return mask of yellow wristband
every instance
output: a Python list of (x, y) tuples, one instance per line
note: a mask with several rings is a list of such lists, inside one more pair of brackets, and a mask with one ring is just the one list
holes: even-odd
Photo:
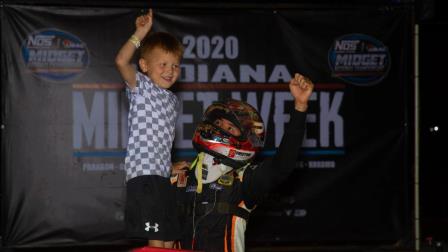
[(135, 35), (132, 35), (129, 39), (129, 40), (135, 47), (137, 50), (140, 46), (141, 42), (139, 38)]

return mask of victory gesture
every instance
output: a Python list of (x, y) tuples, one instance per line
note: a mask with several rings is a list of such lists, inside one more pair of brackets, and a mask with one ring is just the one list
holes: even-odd
[(138, 17), (137, 18), (135, 22), (136, 29), (136, 33), (135, 34), (140, 38), (138, 39), (143, 39), (144, 36), (151, 30), (153, 22), (153, 16), (152, 9), (149, 9), (147, 13)]
[[(180, 70), (179, 66), (184, 50), (182, 43), (172, 34), (165, 32), (155, 32), (151, 31), (153, 23), (153, 12), (150, 8), (146, 13), (137, 17), (134, 22), (135, 31), (122, 46), (115, 59), (115, 64), (125, 84), (128, 101), (129, 121), (128, 144), (124, 160), (126, 175), (126, 207), (125, 230), (127, 235), (140, 240), (147, 240), (149, 247), (173, 248), (174, 240), (178, 238), (182, 230), (176, 220), (178, 219), (176, 204), (172, 199), (176, 197), (176, 193), (172, 190), (170, 178), (171, 168), (171, 158), (177, 114), (177, 108), (180, 102), (175, 94), (171, 92), (160, 92), (160, 89), (168, 89), (176, 82), (180, 75)], [(161, 119), (164, 123), (163, 131), (151, 131)], [(181, 163), (174, 167), (182, 179), (181, 169), (188, 164)], [(132, 61), (133, 56), (138, 56), (138, 69)], [(140, 122), (148, 122), (142, 128)], [(146, 147), (158, 145), (157, 149)], [(158, 232), (158, 224), (162, 232)]]
[(295, 75), (293, 79), (289, 82), (289, 85), (290, 91), (293, 97), (294, 97), (295, 109), (299, 111), (304, 112), (307, 110), (308, 102), (310, 96), (313, 90), (314, 86), (314, 85), (310, 79), (298, 73), (295, 73)]

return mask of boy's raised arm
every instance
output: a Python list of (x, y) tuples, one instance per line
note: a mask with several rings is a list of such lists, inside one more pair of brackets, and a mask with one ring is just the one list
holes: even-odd
[(128, 84), (131, 89), (135, 88), (136, 84), (136, 69), (132, 66), (131, 61), (134, 54), (140, 45), (140, 42), (146, 35), (151, 29), (153, 21), (152, 16), (152, 9), (150, 9), (147, 14), (138, 17), (135, 22), (136, 30), (134, 34), (125, 43), (121, 48), (118, 53), (115, 59), (115, 63), (124, 81)]

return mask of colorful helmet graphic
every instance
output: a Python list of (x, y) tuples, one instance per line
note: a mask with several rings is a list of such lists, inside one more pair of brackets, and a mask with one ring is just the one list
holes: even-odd
[[(250, 105), (242, 101), (234, 100), (228, 100), (223, 102), (216, 102), (209, 106), (204, 113), (202, 122), (197, 127), (193, 136), (193, 145), (198, 152), (205, 152), (213, 156), (223, 163), (234, 168), (239, 168), (250, 162), (258, 151), (264, 146), (264, 127), (262, 119), (258, 112)], [(235, 136), (214, 124), (219, 119), (226, 119), (235, 125), (241, 132), (241, 136)]]

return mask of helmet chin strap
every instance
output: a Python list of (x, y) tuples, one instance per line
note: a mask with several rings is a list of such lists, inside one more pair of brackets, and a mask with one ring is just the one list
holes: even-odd
[(199, 153), (197, 161), (198, 162), (196, 168), (195, 173), (196, 175), (196, 170), (198, 174), (196, 176), (198, 183), (196, 191), (197, 193), (201, 193), (202, 191), (202, 186), (203, 184), (202, 177), (203, 159), (205, 154), (206, 153), (203, 152)]
[(233, 169), (233, 168), (222, 163), (215, 163), (215, 159), (212, 155), (202, 152), (198, 154), (197, 159), (193, 162), (191, 167), (194, 167), (196, 164), (195, 175), (198, 183), (196, 191), (198, 193), (202, 193), (203, 184), (211, 183), (219, 179), (222, 175), (227, 173)]

